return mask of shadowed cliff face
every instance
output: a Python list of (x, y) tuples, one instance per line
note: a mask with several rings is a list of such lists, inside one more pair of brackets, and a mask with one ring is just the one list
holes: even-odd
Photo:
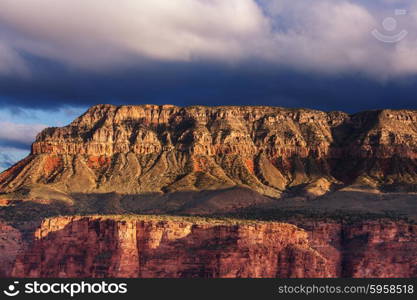
[(318, 197), (340, 186), (359, 183), (383, 189), (397, 189), (414, 190), (417, 182), (417, 111), (373, 111), (350, 115), (339, 112), (324, 112), (302, 109), (297, 110), (269, 107), (186, 107), (145, 105), (139, 106), (123, 106), (99, 105), (93, 107), (69, 125), (61, 128), (48, 128), (38, 135), (30, 156), (0, 175), (0, 192), (12, 192), (24, 187), (38, 184), (67, 193), (104, 193), (115, 192), (127, 194), (161, 193), (225, 189), (238, 185), (246, 187), (264, 195), (279, 198), (283, 192), (299, 187), (300, 196)]
[[(312, 276), (315, 272), (327, 275), (323, 258), (307, 245), (307, 233), (290, 224), (265, 224), (261, 223), (254, 225), (192, 222), (181, 220), (120, 220), (93, 218), (64, 218), (49, 220), (43, 223), (35, 234), (34, 250), (24, 255), (17, 260), (13, 273), (14, 276), (69, 277), (222, 277), (276, 277), (279, 271), (277, 266), (288, 263), (282, 257), (279, 261), (279, 253), (288, 248), (308, 258), (316, 264), (311, 266), (309, 271), (304, 267), (287, 271), (301, 276)], [(285, 266), (287, 270), (291, 266)]]
[(173, 278), (194, 277), (216, 278), (257, 277), (270, 278), (307, 277), (417, 277), (417, 226), (387, 221), (368, 221), (355, 224), (346, 224), (331, 222), (304, 221), (302, 226), (306, 229), (293, 225), (282, 223), (200, 220), (160, 217), (116, 217), (62, 217), (45, 220), (35, 232), (34, 239), (29, 247), (20, 249), (14, 245), (8, 246), (9, 253), (14, 253), (11, 262), (5, 270), (6, 276), (23, 277), (140, 277), (148, 278), (165, 277)]

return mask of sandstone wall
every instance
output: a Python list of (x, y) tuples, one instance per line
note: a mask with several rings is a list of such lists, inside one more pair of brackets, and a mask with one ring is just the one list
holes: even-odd
[(282, 223), (208, 222), (196, 222), (178, 218), (172, 220), (168, 219), (105, 217), (59, 217), (45, 220), (35, 233), (34, 240), (25, 252), (18, 255), (7, 275), (19, 277), (159, 277), (181, 278), (186, 277), (228, 278), (245, 277), (392, 277), (417, 277), (417, 226), (389, 221), (369, 221), (351, 225), (328, 222), (306, 222), (303, 229), (294, 225)]

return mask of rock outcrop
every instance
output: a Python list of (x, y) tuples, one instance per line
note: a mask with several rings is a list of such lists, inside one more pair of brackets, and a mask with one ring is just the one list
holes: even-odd
[(69, 125), (61, 128), (49, 128), (40, 133), (33, 145), (30, 156), (0, 175), (0, 192), (9, 193), (30, 185), (43, 184), (64, 192), (75, 193), (105, 193), (116, 192), (126, 194), (165, 193), (180, 191), (192, 191), (226, 189), (235, 186), (245, 186), (264, 195), (279, 198), (285, 190), (295, 187), (307, 187), (303, 192), (308, 197), (316, 197), (324, 194), (341, 184), (363, 183), (384, 188), (415, 190), (417, 179), (417, 112), (384, 110), (367, 112), (350, 115), (340, 112), (325, 112), (303, 109), (288, 109), (273, 107), (208, 107), (196, 106), (183, 108), (170, 105), (157, 106), (153, 105), (128, 106), (96, 105)]
[(366, 221), (359, 224), (342, 224), (334, 222), (303, 221), (305, 229), (290, 224), (269, 222), (225, 221), (182, 218), (141, 216), (131, 217), (113, 217), (61, 217), (45, 220), (36, 231), (31, 246), (17, 255), (12, 269), (8, 269), (7, 276), (22, 277), (131, 277), (154, 278), (166, 277), (173, 278), (193, 277), (214, 278), (258, 277), (262, 278), (311, 277), (417, 277), (417, 226), (404, 223), (395, 223), (388, 221)]

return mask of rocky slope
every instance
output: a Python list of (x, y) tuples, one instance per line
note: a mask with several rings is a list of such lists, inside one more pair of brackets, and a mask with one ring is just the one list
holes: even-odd
[(269, 107), (178, 107), (169, 105), (157, 106), (153, 105), (127, 106), (98, 105), (91, 108), (68, 126), (60, 128), (49, 128), (40, 133), (32, 147), (31, 155), (0, 175), (0, 192), (9, 193), (25, 187), (40, 184), (65, 193), (106, 193), (137, 194), (185, 191), (218, 190), (238, 186), (247, 187), (263, 195), (279, 198), (284, 191), (299, 187), (300, 195), (313, 198), (325, 194), (338, 186), (356, 183), (365, 184), (383, 189), (415, 191), (417, 180), (417, 111), (372, 111), (351, 115), (340, 112), (327, 113), (313, 110)]
[(219, 220), (142, 216), (130, 217), (112, 216), (114, 217), (61, 217), (44, 220), (35, 233), (32, 243), (29, 247), (19, 249), (15, 244), (7, 246), (12, 264), (2, 265), (7, 276), (24, 277), (166, 277), (174, 278), (187, 277), (220, 278), (255, 277), (417, 277), (417, 226), (404, 223), (396, 223), (389, 221), (368, 221), (355, 224), (344, 224), (333, 222), (303, 221), (304, 229), (291, 224), (268, 222), (219, 221)]

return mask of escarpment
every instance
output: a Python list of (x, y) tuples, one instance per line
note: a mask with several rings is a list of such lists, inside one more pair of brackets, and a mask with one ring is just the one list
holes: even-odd
[(0, 192), (9, 193), (31, 185), (43, 185), (68, 193), (107, 193), (114, 192), (126, 194), (165, 193), (183, 191), (218, 190), (239, 186), (251, 189), (263, 195), (278, 198), (286, 191), (295, 187), (305, 187), (304, 193), (316, 197), (331, 191), (336, 186), (363, 183), (396, 191), (399, 187), (414, 191), (417, 180), (417, 112), (384, 110), (366, 112), (350, 115), (340, 112), (325, 112), (303, 109), (288, 109), (273, 107), (180, 107), (169, 105), (114, 106), (110, 105), (96, 105), (67, 126), (60, 128), (49, 128), (40, 133), (33, 144), (30, 156), (0, 175)]
[(291, 224), (270, 222), (224, 221), (209, 219), (199, 219), (147, 216), (113, 217), (61, 217), (44, 220), (35, 233), (32, 243), (27, 250), (17, 251), (15, 247), (8, 247), (15, 251), (13, 263), (7, 270), (7, 276), (20, 277), (64, 277), (77, 278), (94, 277), (185, 278), (189, 277), (208, 278), (279, 278), (296, 277), (300, 278), (345, 277), (417, 277), (417, 226), (389, 221), (367, 221), (356, 224), (346, 224), (331, 222), (306, 221), (304, 229)]

